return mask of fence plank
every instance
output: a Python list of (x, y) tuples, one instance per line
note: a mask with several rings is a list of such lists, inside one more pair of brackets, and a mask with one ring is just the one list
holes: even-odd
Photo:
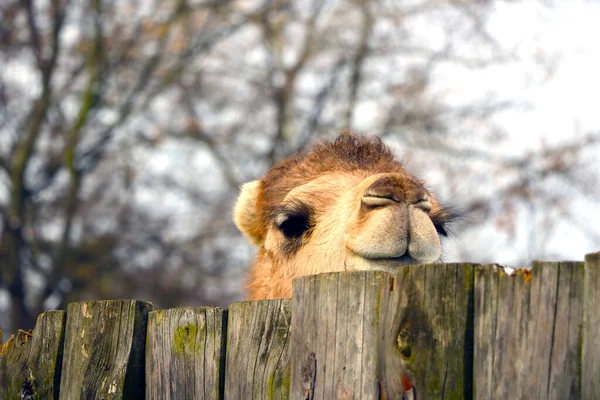
[(475, 398), (548, 399), (580, 399), (581, 365), (579, 361), (580, 347), (581, 302), (583, 293), (583, 263), (534, 263), (532, 272), (521, 272), (513, 276), (506, 275), (502, 269), (489, 267), (477, 268), (475, 276), (475, 382)]
[(472, 320), (468, 317), (473, 305), (473, 267), (469, 265), (437, 265), (402, 267), (395, 276), (382, 272), (362, 272), (323, 274), (294, 280), (292, 304), (292, 397), (316, 399), (344, 398), (385, 399), (399, 398), (406, 390), (422, 399), (437, 397), (462, 398), (470, 393), (470, 361), (472, 353)]
[(227, 313), (219, 308), (207, 307), (192, 308), (188, 307), (174, 309), (153, 311), (149, 313), (146, 352), (146, 399), (221, 399), (223, 394), (225, 354), (225, 318)]
[(152, 307), (150, 303), (132, 300), (113, 300), (105, 301), (72, 303), (68, 307), (60, 395), (60, 399), (68, 400), (81, 399), (133, 399), (144, 398), (144, 356), (147, 316)]
[(0, 358), (0, 399), (57, 399), (58, 395), (60, 379), (63, 348), (65, 317), (65, 311), (46, 311), (38, 316), (35, 328), (30, 339), (25, 335), (18, 335), (7, 343)]
[(582, 398), (587, 399), (600, 399), (600, 292), (600, 252), (592, 254), (585, 255), (585, 270), (583, 308), (582, 343)]
[[(395, 277), (394, 290), (390, 291), (386, 307), (382, 306), (384, 313), (381, 317), (385, 327), (382, 345), (387, 346), (384, 354), (382, 372), (382, 393), (389, 399), (398, 398), (400, 382), (407, 389), (412, 386), (413, 395), (420, 399), (442, 398), (447, 399), (472, 399), (473, 318), (474, 266), (470, 264), (434, 264), (399, 269)], [(404, 382), (394, 379), (400, 365), (399, 360), (408, 373)], [(401, 357), (391, 356), (395, 352)]]
[(225, 382), (225, 399), (247, 399), (254, 398), (289, 399), (289, 371), (290, 343), (288, 339), (290, 332), (290, 299), (271, 300), (233, 303), (228, 310), (226, 367)]
[(295, 279), (293, 283), (292, 312), (291, 398), (305, 399), (339, 399), (350, 398), (373, 399), (377, 398), (377, 371), (379, 327), (379, 306), (382, 302), (382, 297), (392, 278), (389, 274), (382, 272), (349, 272), (347, 273), (329, 273)]

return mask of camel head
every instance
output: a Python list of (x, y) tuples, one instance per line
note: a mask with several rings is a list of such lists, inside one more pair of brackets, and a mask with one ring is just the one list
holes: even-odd
[(307, 151), (291, 156), (270, 169), (262, 179), (244, 184), (234, 210), (234, 219), (237, 226), (258, 248), (257, 256), (248, 276), (249, 299), (291, 297), (291, 280), (296, 277), (327, 272), (362, 270), (377, 270), (392, 271), (404, 265), (436, 262), (441, 256), (440, 236), (446, 236), (446, 226), (451, 216), (449, 211), (441, 206), (420, 180), (409, 174), (379, 138), (371, 139), (344, 133), (334, 141), (317, 144)]

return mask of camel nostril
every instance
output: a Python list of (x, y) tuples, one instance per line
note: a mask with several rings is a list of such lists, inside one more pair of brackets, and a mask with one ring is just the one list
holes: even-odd
[(371, 184), (363, 193), (363, 197), (371, 197), (387, 199), (392, 200), (396, 202), (405, 202), (405, 197), (403, 188), (393, 179), (389, 177), (385, 177), (378, 180)]
[(375, 181), (363, 192), (363, 201), (368, 205), (379, 206), (392, 204), (393, 202), (398, 203), (402, 203), (408, 205), (414, 205), (419, 208), (429, 211), (430, 205), (428, 192), (417, 182), (402, 175), (398, 174), (386, 174)]
[(428, 196), (424, 196), (424, 197), (411, 203), (411, 205), (412, 205), (426, 212), (426, 213), (430, 213), (432, 209), (432, 205), (430, 201)]
[(372, 185), (372, 186), (366, 189), (363, 195), (362, 199), (362, 203), (367, 206), (374, 207), (378, 207), (390, 205), (397, 203), (404, 203), (404, 195), (400, 187), (382, 186), (376, 186)]
[(386, 206), (391, 205), (399, 203), (398, 202), (392, 199), (385, 197), (372, 196), (368, 196), (364, 195), (362, 199), (362, 203), (363, 205), (368, 207), (369, 208), (373, 208)]
[(376, 180), (368, 187), (364, 190), (362, 198), (362, 203), (370, 208), (387, 206), (399, 203), (401, 204), (406, 203), (406, 199), (404, 189), (400, 177), (393, 175), (386, 175)]

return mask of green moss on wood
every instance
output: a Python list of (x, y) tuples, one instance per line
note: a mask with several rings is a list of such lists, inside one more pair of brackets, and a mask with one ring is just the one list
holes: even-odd
[(267, 398), (270, 400), (274, 399), (275, 383), (275, 374), (270, 374), (268, 380)]
[(173, 339), (174, 348), (175, 354), (182, 354), (189, 353), (193, 352), (196, 339), (196, 336), (198, 332), (198, 325), (190, 323), (184, 326), (178, 327), (176, 328)]

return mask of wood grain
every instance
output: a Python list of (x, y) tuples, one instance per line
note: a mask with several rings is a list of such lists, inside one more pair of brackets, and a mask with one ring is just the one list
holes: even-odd
[(388, 274), (381, 272), (368, 273), (364, 272), (330, 273), (296, 279), (293, 283), (292, 312), (292, 372), (291, 397), (297, 399), (341, 399), (350, 398), (373, 399), (378, 389), (376, 376), (377, 372), (379, 326), (379, 317), (378, 308), (382, 300), (383, 293), (388, 286), (391, 278)]
[(582, 341), (582, 398), (587, 399), (600, 399), (600, 252), (586, 255), (585, 262), (583, 308)]
[(35, 328), (31, 336), (20, 334), (11, 338), (4, 348), (4, 352), (0, 356), (0, 399), (57, 399), (58, 395), (61, 372), (65, 323), (65, 311), (46, 311), (38, 316)]
[(146, 399), (221, 399), (223, 394), (225, 353), (225, 318), (227, 313), (219, 308), (207, 307), (192, 308), (188, 307), (174, 309), (153, 311), (149, 313), (146, 352)]
[(144, 399), (236, 399), (257, 398), (280, 399), (471, 399), (505, 398), (514, 399), (600, 399), (600, 253), (586, 256), (585, 262), (535, 263), (530, 273), (523, 270), (510, 276), (495, 265), (445, 264), (407, 266), (392, 273), (370, 271), (331, 273), (294, 279), (292, 299), (233, 303), (228, 310), (206, 307), (153, 311), (150, 303), (129, 300), (71, 303), (66, 311), (49, 311), (40, 315), (32, 335), (24, 333), (6, 343), (0, 356), (0, 399)]
[(313, 399), (350, 398), (373, 399), (397, 399), (406, 394), (422, 399), (435, 398), (461, 398), (470, 393), (470, 360), (472, 356), (472, 318), (473, 270), (472, 265), (436, 265), (402, 267), (395, 276), (382, 272), (331, 273), (301, 278), (294, 281), (292, 304), (292, 397)]
[(288, 399), (290, 382), (290, 324), (291, 320), (289, 299), (257, 301), (233, 303), (228, 310), (227, 347), (225, 383), (225, 399)]
[[(472, 397), (473, 317), (474, 266), (469, 264), (434, 264), (400, 268), (395, 276), (393, 287), (389, 292), (388, 300), (382, 310), (384, 356), (382, 360), (382, 396), (388, 399), (397, 399), (402, 390), (412, 386), (410, 395), (420, 399), (468, 399)], [(402, 367), (405, 380), (399, 381), (397, 376)]]
[(580, 386), (581, 373), (580, 348), (581, 303), (583, 292), (583, 263), (534, 263), (532, 271), (509, 276), (502, 269), (490, 266), (477, 268), (475, 275), (475, 341), (474, 378), (476, 398), (548, 399), (577, 399), (581, 397)]
[(104, 301), (72, 303), (68, 306), (62, 372), (60, 387), (60, 399), (68, 400), (85, 399), (144, 399), (144, 356), (147, 320), (147, 316), (152, 307), (150, 303), (132, 300), (111, 300)]

